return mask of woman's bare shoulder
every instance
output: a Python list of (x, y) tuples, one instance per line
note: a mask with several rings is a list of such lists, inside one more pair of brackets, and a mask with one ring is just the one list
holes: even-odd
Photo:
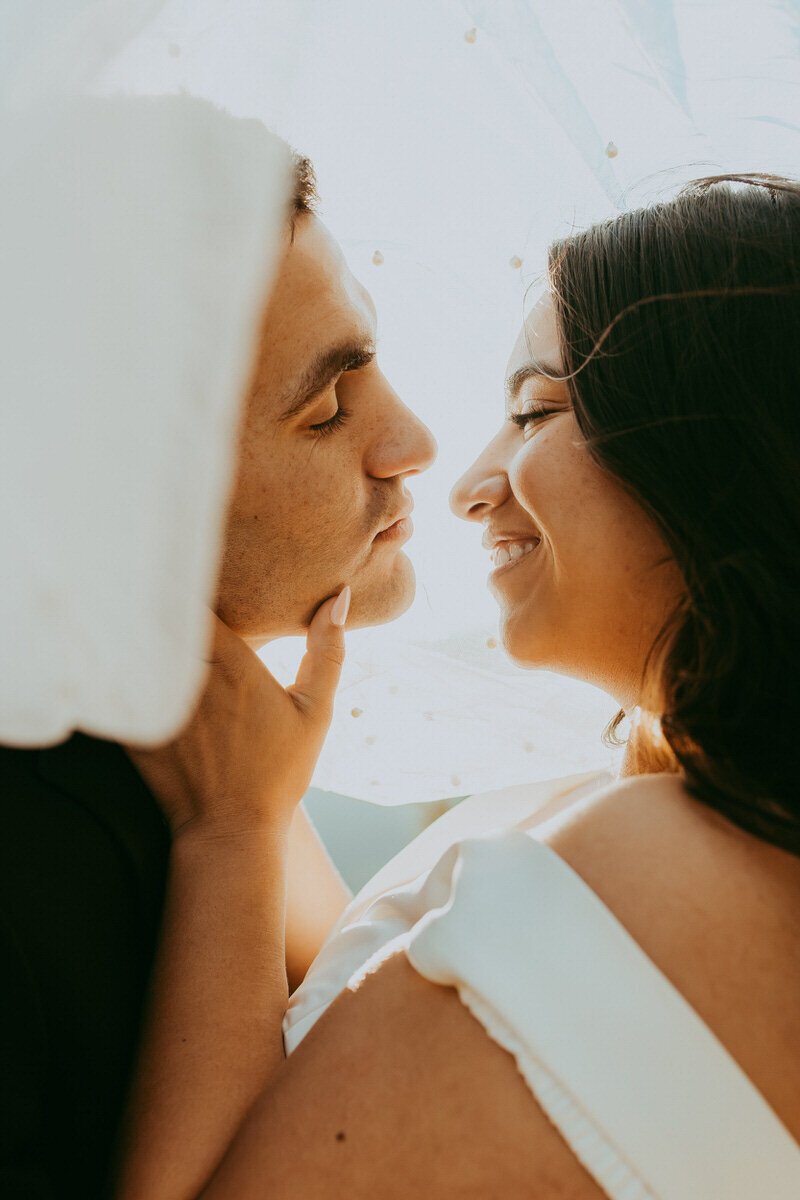
[[(649, 941), (670, 929), (687, 952), (693, 920), (702, 920), (704, 951), (710, 934), (726, 925), (781, 924), (795, 937), (800, 930), (800, 858), (750, 835), (706, 805), (693, 798), (678, 775), (630, 776), (588, 796), (538, 828), (535, 836), (556, 851), (591, 887), (624, 925), (632, 924)], [(705, 925), (713, 917), (713, 929)]]
[(484, 1200), (525, 1200), (545, 1196), (567, 1200), (604, 1200), (605, 1195), (579, 1162), (535, 1100), (510, 1054), (496, 1044), (461, 1002), (455, 990), (424, 980), (401, 951), (385, 961), (354, 990), (344, 990), (287, 1060), (267, 1095), (257, 1105), (202, 1200), (250, 1200), (278, 1194), (288, 1200), (322, 1200), (339, 1195), (358, 1200), (392, 1200), (420, 1194), (430, 1200), (450, 1200), (454, 1196), (479, 1196)]

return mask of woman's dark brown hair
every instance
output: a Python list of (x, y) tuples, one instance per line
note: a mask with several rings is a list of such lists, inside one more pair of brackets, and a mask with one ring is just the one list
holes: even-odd
[[(685, 580), (685, 595), (651, 648), (643, 682), (643, 707), (660, 716), (662, 747), (650, 747), (662, 768), (682, 771), (689, 792), (743, 828), (790, 851), (800, 854), (800, 796), (794, 752), (800, 740), (800, 369), (800, 183), (775, 175), (714, 176), (692, 182), (670, 200), (624, 214), (555, 243), (549, 251), (549, 273), (575, 417), (595, 460), (638, 500), (660, 529)], [(624, 715), (621, 711), (608, 729), (611, 737)]]

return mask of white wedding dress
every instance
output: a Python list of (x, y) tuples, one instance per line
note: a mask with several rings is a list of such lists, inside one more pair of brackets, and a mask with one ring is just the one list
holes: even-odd
[(522, 828), (528, 819), (552, 800), (587, 796), (612, 782), (607, 773), (594, 773), (469, 799), (435, 823), (385, 867), (350, 903), (291, 1002), (283, 1025), (286, 1050), (290, 1054), (337, 994), (390, 954), (402, 949), (415, 969), (432, 982), (456, 987), (461, 999), (494, 1040), (511, 1053), (537, 1101), (600, 1187), (614, 1200), (796, 1200), (800, 1195), (800, 1147), (721, 1043), (588, 886), (555, 852)]

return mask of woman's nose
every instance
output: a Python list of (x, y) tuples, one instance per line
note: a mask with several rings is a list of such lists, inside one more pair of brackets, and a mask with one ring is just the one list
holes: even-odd
[(482, 521), (490, 510), (499, 506), (508, 498), (509, 486), (507, 474), (488, 460), (489, 447), (461, 477), (452, 488), (449, 499), (451, 509), (455, 515), (465, 520)]

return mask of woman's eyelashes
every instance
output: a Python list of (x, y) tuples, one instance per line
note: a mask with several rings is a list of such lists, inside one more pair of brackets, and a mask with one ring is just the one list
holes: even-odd
[(509, 414), (508, 420), (522, 430), (524, 436), (529, 429), (533, 432), (537, 420), (557, 413), (563, 410), (548, 408), (541, 408), (529, 405), (522, 412)]

